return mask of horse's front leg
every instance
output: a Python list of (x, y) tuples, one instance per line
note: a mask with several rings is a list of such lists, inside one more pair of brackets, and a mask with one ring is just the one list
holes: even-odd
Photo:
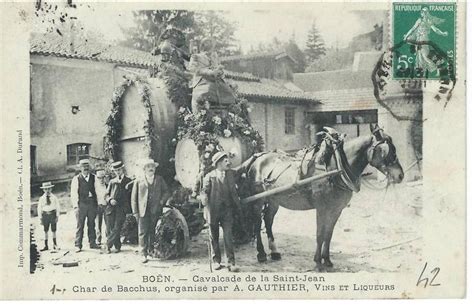
[(253, 224), (254, 222), (254, 231), (256, 236), (257, 246), (257, 258), (258, 262), (265, 262), (267, 259), (267, 255), (264, 249), (261, 236), (262, 215), (263, 203), (259, 201), (254, 204), (254, 210), (253, 214), (255, 218)]
[(274, 218), (279, 208), (279, 204), (275, 204), (269, 203), (268, 206), (269, 207), (265, 209), (264, 215), (264, 219), (268, 241), (269, 246), (271, 253), (270, 255), (272, 260), (279, 260), (281, 259), (281, 255), (278, 251), (276, 245), (272, 229)]
[(323, 241), (322, 258), (324, 262), (324, 266), (329, 267), (333, 267), (333, 264), (330, 259), (330, 245), (332, 238), (333, 232), (338, 219), (340, 216), (342, 211), (330, 211), (327, 215), (326, 221), (326, 225), (323, 231)]
[(314, 256), (314, 260), (316, 263), (318, 269), (321, 270), (322, 268), (322, 251), (324, 239), (323, 238), (323, 225), (324, 219), (322, 210), (318, 209), (316, 212), (317, 217), (316, 218), (317, 223), (316, 240), (316, 252)]

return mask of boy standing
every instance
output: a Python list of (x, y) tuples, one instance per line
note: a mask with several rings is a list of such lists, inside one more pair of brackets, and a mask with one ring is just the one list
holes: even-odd
[(58, 249), (56, 236), (57, 224), (60, 213), (59, 202), (56, 196), (52, 192), (52, 188), (55, 186), (50, 182), (46, 182), (42, 184), (41, 188), (45, 193), (40, 197), (38, 205), (38, 214), (40, 218), (42, 224), (44, 228), (45, 235), (44, 242), (45, 243), (44, 248), (39, 251), (44, 251), (49, 250), (48, 243), (48, 236), (49, 228), (51, 227), (52, 234), (53, 240), (53, 249), (56, 250)]

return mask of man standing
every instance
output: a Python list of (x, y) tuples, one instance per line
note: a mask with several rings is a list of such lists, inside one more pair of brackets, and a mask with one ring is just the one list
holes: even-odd
[(76, 213), (77, 225), (75, 242), (76, 252), (80, 252), (82, 249), (82, 244), (85, 222), (87, 218), (87, 228), (89, 244), (91, 249), (98, 249), (96, 242), (95, 223), (95, 219), (97, 211), (97, 197), (95, 189), (95, 176), (90, 171), (90, 163), (88, 159), (82, 159), (79, 163), (81, 173), (73, 177), (71, 184), (71, 202), (75, 212)]
[(219, 270), (223, 268), (221, 264), (221, 255), (219, 245), (219, 225), (222, 226), (224, 235), (224, 243), (227, 260), (227, 268), (232, 272), (236, 271), (233, 243), (233, 234), (232, 230), (233, 222), (233, 211), (240, 209), (240, 200), (237, 193), (235, 175), (234, 171), (230, 169), (230, 162), (227, 154), (223, 152), (217, 152), (212, 158), (212, 165), (216, 168), (204, 177), (201, 193), (201, 200), (204, 207), (205, 217), (209, 225), (209, 234), (211, 246), (211, 253), (214, 264), (214, 270)]
[(107, 204), (105, 197), (107, 190), (106, 175), (104, 170), (98, 170), (96, 173), (95, 190), (96, 190), (98, 205), (96, 221), (96, 231), (97, 243), (99, 246), (102, 242), (103, 230), (104, 224), (103, 226), (105, 215), (105, 211)]
[(129, 212), (130, 206), (130, 191), (126, 187), (129, 182), (131, 182), (131, 179), (125, 176), (124, 169), (124, 165), (120, 160), (111, 164), (112, 169), (116, 177), (111, 180), (107, 188), (107, 191), (105, 197), (107, 204), (105, 212), (106, 228), (107, 237), (106, 252), (111, 254), (111, 248), (115, 246), (117, 254), (121, 249), (121, 244), (120, 233), (126, 218), (126, 214)]
[(148, 263), (148, 256), (152, 254), (155, 230), (158, 220), (162, 215), (163, 207), (169, 197), (169, 192), (168, 187), (162, 177), (156, 174), (156, 167), (159, 165), (151, 159), (147, 159), (143, 161), (144, 176), (134, 181), (131, 198), (132, 210), (135, 217), (138, 221), (139, 229), (139, 243), (142, 249), (143, 259), (143, 263)]

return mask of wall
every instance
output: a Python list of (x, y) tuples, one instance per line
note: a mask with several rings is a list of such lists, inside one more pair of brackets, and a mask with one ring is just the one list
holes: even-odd
[[(414, 124), (414, 122), (407, 120), (398, 120), (385, 110), (379, 110), (379, 125), (383, 128), (386, 133), (392, 137), (393, 142), (397, 149), (397, 155), (402, 166), (406, 170), (408, 166), (417, 160), (417, 154), (422, 153), (420, 148), (417, 153), (417, 148), (422, 146), (422, 124)], [(421, 103), (411, 102), (400, 98), (388, 101), (389, 107), (399, 115), (406, 115), (415, 118), (420, 112), (422, 106)], [(412, 169), (405, 173), (405, 181), (410, 181), (422, 177), (422, 165), (420, 162), (420, 166), (416, 165)], [(414, 132), (416, 136), (412, 136)]]
[[(123, 80), (122, 76), (129, 73), (111, 63), (31, 55), (31, 101), (30, 122), (31, 144), (36, 146), (37, 176), (56, 176), (74, 171), (76, 166), (67, 166), (67, 145), (75, 143), (91, 143), (90, 155), (94, 157), (104, 157), (103, 148), (103, 141), (105, 134), (105, 121), (111, 108), (111, 99), (114, 88), (120, 84)], [(79, 106), (80, 111), (74, 115), (71, 110), (72, 105)]]
[(283, 57), (275, 61), (275, 68), (274, 77), (277, 79), (281, 79), (292, 80), (293, 78), (293, 65), (291, 60), (287, 57)]
[(246, 72), (251, 74), (257, 77), (273, 79), (283, 79), (292, 80), (293, 68), (293, 61), (287, 57), (283, 57), (279, 59), (266, 58), (249, 59), (245, 60), (239, 60), (231, 61), (223, 63), (226, 69), (232, 71), (241, 73)]
[[(90, 154), (99, 157), (103, 157), (104, 122), (110, 108), (110, 100), (114, 87), (113, 64), (102, 64), (95, 62), (91, 63), (78, 60), (38, 57), (33, 56), (31, 60), (31, 103), (30, 120), (31, 144), (36, 146), (37, 170), (38, 176), (66, 173), (67, 156), (66, 145), (81, 142), (91, 144)], [(72, 113), (71, 108), (74, 104), (79, 106), (80, 111), (76, 114)]]
[[(249, 99), (251, 107), (250, 120), (253, 127), (258, 130), (264, 139), (265, 145), (265, 150), (279, 149), (289, 151), (294, 151), (309, 145), (309, 137), (307, 128), (305, 128), (305, 118), (304, 114), (306, 107), (305, 105), (293, 103), (286, 103)], [(295, 108), (295, 134), (285, 134), (285, 108), (289, 107)]]

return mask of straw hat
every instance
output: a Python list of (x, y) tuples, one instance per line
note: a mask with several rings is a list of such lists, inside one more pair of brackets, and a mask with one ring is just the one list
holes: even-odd
[(149, 165), (154, 165), (156, 168), (159, 164), (159, 163), (154, 161), (154, 160), (150, 158), (145, 158), (147, 159), (143, 159), (141, 163), (142, 163), (143, 168)]
[(44, 189), (49, 189), (54, 187), (54, 185), (50, 182), (43, 182), (41, 187), (39, 188)]
[(98, 170), (96, 173), (96, 177), (98, 178), (102, 178), (105, 177), (105, 171), (103, 170)]
[(220, 161), (222, 158), (227, 157), (228, 157), (228, 154), (226, 152), (220, 151), (216, 153), (215, 153), (212, 158), (212, 166), (214, 166), (215, 167), (218, 161)]
[(115, 161), (117, 162), (113, 162), (111, 165), (111, 167), (113, 170), (117, 170), (120, 169), (124, 167), (124, 165), (122, 161)]
[(81, 159), (79, 162), (79, 166), (91, 165), (90, 164), (90, 160), (88, 159)]

